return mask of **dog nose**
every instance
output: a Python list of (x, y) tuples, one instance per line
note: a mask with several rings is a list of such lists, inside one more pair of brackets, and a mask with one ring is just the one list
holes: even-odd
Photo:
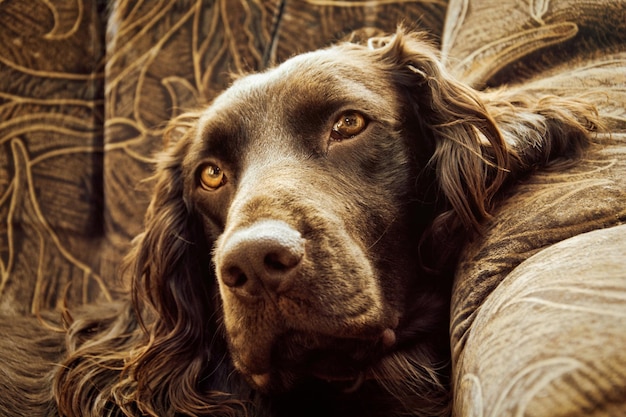
[(236, 231), (225, 240), (216, 254), (216, 264), (219, 277), (223, 284), (233, 289), (238, 289), (249, 295), (258, 295), (262, 288), (272, 292), (280, 292), (285, 290), (297, 275), (305, 250), (305, 242), (300, 233), (284, 222), (273, 220), (264, 220), (242, 229)]

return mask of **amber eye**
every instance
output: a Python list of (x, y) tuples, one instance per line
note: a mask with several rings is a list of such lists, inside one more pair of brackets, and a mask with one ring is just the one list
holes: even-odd
[(334, 140), (339, 141), (352, 138), (360, 133), (365, 129), (367, 122), (365, 117), (361, 113), (354, 111), (350, 111), (341, 114), (337, 121), (334, 123), (331, 134), (331, 138)]
[(200, 173), (200, 181), (203, 188), (211, 190), (215, 190), (221, 186), (225, 183), (226, 178), (222, 170), (217, 166), (213, 164), (206, 164), (202, 169)]

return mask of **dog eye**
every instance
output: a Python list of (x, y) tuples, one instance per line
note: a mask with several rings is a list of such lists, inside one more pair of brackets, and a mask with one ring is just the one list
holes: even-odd
[(365, 128), (367, 124), (367, 120), (361, 113), (354, 111), (350, 111), (341, 114), (337, 121), (334, 124), (331, 133), (331, 138), (336, 141), (339, 141), (352, 138), (362, 132)]
[(200, 181), (203, 188), (210, 190), (214, 190), (222, 186), (225, 182), (226, 178), (221, 168), (216, 165), (212, 164), (207, 164), (202, 167), (200, 174)]

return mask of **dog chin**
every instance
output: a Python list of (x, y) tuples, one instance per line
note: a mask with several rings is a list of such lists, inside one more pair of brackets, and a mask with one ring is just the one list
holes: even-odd
[(276, 371), (262, 374), (251, 375), (247, 376), (248, 383), (254, 388), (260, 392), (266, 394), (277, 394), (290, 392), (291, 390), (299, 385), (305, 385), (307, 382), (316, 381), (327, 384), (337, 391), (345, 393), (351, 393), (357, 391), (368, 378), (368, 371), (362, 371), (353, 375), (318, 374), (314, 373), (308, 376), (298, 375), (288, 371), (282, 372)]
[(315, 379), (328, 382), (340, 390), (346, 392), (356, 390), (367, 377), (369, 369), (382, 359), (386, 354), (392, 350), (395, 343), (395, 332), (391, 329), (385, 329), (375, 339), (345, 339), (320, 335), (289, 334), (278, 340), (272, 351), (272, 357), (267, 367), (267, 371), (255, 372), (246, 371), (245, 366), (237, 366), (253, 387), (264, 393), (278, 393), (287, 391), (305, 380)]

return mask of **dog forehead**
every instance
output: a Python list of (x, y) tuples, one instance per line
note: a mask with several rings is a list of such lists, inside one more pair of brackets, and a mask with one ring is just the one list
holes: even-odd
[(308, 104), (312, 102), (355, 99), (377, 101), (381, 92), (389, 87), (384, 74), (376, 73), (375, 65), (365, 51), (345, 50), (339, 47), (334, 47), (296, 55), (278, 66), (263, 72), (249, 75), (238, 79), (224, 94), (224, 100), (234, 105), (246, 103), (258, 109), (267, 107), (268, 103), (274, 103), (283, 109), (301, 102)]
[(339, 46), (313, 51), (293, 56), (280, 65), (267, 72), (273, 76), (284, 80), (295, 78), (296, 80), (305, 81), (307, 77), (317, 78), (321, 76), (334, 76), (344, 78), (353, 78), (356, 80), (362, 80), (363, 75), (368, 72), (371, 64), (367, 51), (359, 49), (345, 48)]
[(358, 110), (377, 119), (384, 119), (396, 113), (398, 104), (391, 93), (391, 77), (382, 70), (375, 72), (380, 68), (366, 50), (334, 47), (298, 55), (271, 69), (239, 78), (226, 90), (220, 94), (204, 112), (200, 120), (200, 136), (203, 141), (207, 138), (214, 143), (221, 138), (238, 138), (228, 142), (234, 148), (246, 146), (246, 138), (252, 135), (263, 136), (266, 143), (269, 137), (282, 136), (295, 126), (299, 129), (321, 129), (337, 111)]

